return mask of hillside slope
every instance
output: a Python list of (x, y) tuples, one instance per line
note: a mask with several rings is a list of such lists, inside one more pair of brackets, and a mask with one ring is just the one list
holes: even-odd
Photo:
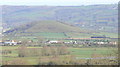
[(38, 22), (34, 24), (35, 25), (30, 28), (24, 31), (29, 32), (80, 32), (81, 31), (78, 27), (72, 26), (62, 23), (54, 21), (40, 21), (42, 22)]
[(118, 14), (117, 10), (118, 12), (117, 8), (117, 4), (113, 4), (109, 5), (110, 4), (106, 5), (96, 5), (80, 6), (2, 6), (3, 8), (3, 19), (5, 23), (11, 27), (13, 27), (23, 23), (34, 21), (52, 20), (57, 21), (64, 22), (75, 25), (81, 28), (93, 30), (99, 31), (110, 32), (117, 32), (117, 27), (118, 21), (117, 16)]
[(85, 31), (81, 29), (78, 27), (64, 23), (55, 21), (38, 21), (40, 22), (36, 21), (38, 22), (33, 22), (22, 25), (12, 29), (13, 30), (8, 30), (10, 31), (23, 32), (30, 32), (34, 33), (41, 32), (59, 32), (57, 33), (64, 32), (78, 32), (76, 33), (80, 32), (84, 32), (84, 33), (89, 31)]
[(5, 35), (12, 37), (10, 38), (16, 37), (20, 37), (21, 39), (21, 37), (25, 38), (36, 37), (51, 38), (70, 38), (68, 37), (77, 38), (90, 38), (90, 37), (95, 35), (98, 36), (102, 36), (104, 35), (108, 37), (118, 37), (117, 34), (110, 33), (100, 32), (94, 31), (83, 29), (80, 28), (66, 23), (55, 21), (35, 21), (37, 22), (32, 22), (21, 25), (5, 32)]

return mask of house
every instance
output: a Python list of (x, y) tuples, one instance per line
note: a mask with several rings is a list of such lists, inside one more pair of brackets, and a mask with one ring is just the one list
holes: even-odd
[(8, 40), (4, 42), (4, 45), (17, 45), (17, 42), (13, 40)]
[(3, 45), (3, 41), (0, 41), (0, 46)]
[(49, 41), (46, 43), (53, 44), (59, 44), (64, 42), (53, 40), (55, 41)]
[(117, 42), (113, 41), (114, 42), (108, 42), (110, 43), (108, 44), (117, 45)]

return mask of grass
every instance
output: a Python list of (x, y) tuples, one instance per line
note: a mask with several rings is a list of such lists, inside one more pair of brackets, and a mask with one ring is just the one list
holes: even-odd
[[(13, 50), (18, 48), (20, 46), (1, 46), (3, 47), (0, 46), (1, 49), (2, 47), (2, 50)], [(43, 48), (41, 47), (26, 47), (29, 48)]]
[(6, 49), (10, 50), (13, 50), (18, 48), (20, 46), (0, 46), (1, 49), (2, 47), (2, 50), (8, 50)]
[[(66, 55), (61, 56), (61, 58), (65, 58), (66, 56), (70, 56), (71, 55), (79, 58), (91, 58), (91, 55), (95, 53), (99, 55), (101, 55), (105, 56), (111, 53), (112, 53), (113, 50), (118, 50), (115, 48), (69, 48), (67, 49), (71, 52), (70, 55)], [(39, 57), (21, 57), (23, 58), (18, 57), (18, 54), (16, 49), (20, 46), (3, 46), (2, 49), (5, 50), (10, 50), (13, 52), (11, 54), (3, 55), (2, 60), (8, 61), (17, 59), (21, 59), (26, 60), (29, 64), (36, 65), (38, 62)], [(30, 49), (35, 48), (43, 48), (41, 47), (26, 47), (28, 48), (32, 48)], [(51, 56), (43, 56), (45, 57), (41, 57), (44, 58), (48, 58)], [(6, 56), (11, 56), (9, 57), (4, 57)]]
[[(107, 48), (68, 48), (68, 49), (71, 53), (71, 55), (77, 55), (85, 57), (84, 56), (90, 57), (91, 54), (95, 53), (104, 55), (110, 53), (111, 53), (112, 50), (118, 50), (114, 48), (113, 49)], [(17, 52), (18, 51), (14, 50), (18, 48), (18, 46), (6, 46), (2, 47), (4, 49), (2, 50), (9, 49), (7, 50), (12, 50), (12, 54), (7, 55), (10, 56), (17, 56)], [(32, 48), (30, 49), (35, 48), (43, 48), (41, 47), (26, 47), (28, 48)]]
[(82, 33), (75, 33), (69, 32), (71, 33), (66, 33), (68, 37), (69, 36), (73, 38), (91, 38), (89, 37), (93, 35), (92, 34)]
[(111, 51), (114, 49), (104, 48), (71, 48), (68, 50), (71, 51), (72, 56), (73, 55), (75, 55), (79, 57), (86, 58), (90, 58), (92, 54), (97, 53), (95, 54), (106, 55), (108, 54), (113, 52)]
[(118, 33), (110, 33), (106, 32), (103, 32), (99, 33), (95, 33), (98, 35), (106, 35), (108, 37), (114, 38), (118, 38)]
[[(108, 37), (114, 38), (118, 38), (118, 34), (116, 33), (109, 33), (105, 32), (97, 33), (85, 33), (71, 32), (60, 32), (62, 33), (58, 32), (60, 33), (56, 32), (38, 32), (32, 33), (33, 32), (29, 33), (18, 33), (16, 34), (20, 36), (13, 37), (13, 36), (7, 38), (7, 39), (20, 40), (27, 40), (25, 39), (29, 40), (38, 41), (39, 38), (46, 40), (48, 40), (49, 38), (49, 40), (53, 39), (57, 40), (58, 39), (71, 37), (72, 38), (91, 38), (91, 36), (103, 36), (104, 35)], [(4, 38), (5, 40), (5, 37)]]

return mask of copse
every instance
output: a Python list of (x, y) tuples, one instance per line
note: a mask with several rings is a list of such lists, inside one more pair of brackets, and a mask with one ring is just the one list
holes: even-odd
[(41, 56), (41, 48), (27, 48), (29, 47), (22, 45), (24, 46), (20, 46), (18, 49), (18, 57), (28, 57)]
[(21, 57), (26, 57), (27, 55), (27, 47), (25, 45), (21, 45), (23, 46), (18, 47), (18, 56)]
[(59, 47), (49, 46), (50, 47), (46, 46), (42, 48), (28, 48), (27, 46), (23, 45), (19, 47), (18, 50), (18, 56), (21, 57), (27, 57), (40, 56), (52, 56), (56, 57), (60, 55), (67, 55), (71, 53), (67, 50), (67, 47), (63, 46)]
[(51, 46), (49, 47), (46, 46), (41, 49), (43, 57), (44, 56), (55, 56), (62, 55), (66, 55), (70, 53), (67, 49), (68, 48), (64, 46), (58, 47)]

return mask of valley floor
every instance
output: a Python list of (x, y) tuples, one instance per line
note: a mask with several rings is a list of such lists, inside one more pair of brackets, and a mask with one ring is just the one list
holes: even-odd
[[(117, 51), (117, 48), (109, 48), (105, 47), (101, 48), (74, 48), (70, 47), (66, 49), (68, 49), (69, 52), (70, 50), (70, 54), (66, 55), (61, 55), (57, 56), (57, 58), (58, 60), (58, 58), (61, 59), (65, 59), (65, 57), (68, 62), (71, 58), (74, 58), (74, 60), (79, 61), (84, 61), (84, 62), (90, 59), (91, 58), (103, 58), (115, 60), (116, 54), (115, 56), (115, 51)], [(17, 50), (19, 46), (4, 46), (0, 47), (2, 50), (3, 51), (8, 50), (11, 52), (7, 54), (2, 54), (1, 59), (2, 57), (3, 64), (7, 64), (9, 65), (8, 63), (11, 62), (15, 62), (17, 63), (15, 64), (20, 64), (16, 62), (18, 61), (20, 62), (20, 61), (25, 63), (25, 65), (38, 65), (40, 62), (39, 58), (40, 59), (41, 57), (41, 60), (47, 62), (48, 60), (49, 62), (52, 57), (56, 58), (56, 57), (53, 56), (35, 56), (23, 57), (19, 57), (18, 54), (18, 50)], [(34, 49), (40, 49), (43, 47), (27, 47), (27, 48), (32, 49), (36, 48)], [(107, 57), (112, 57), (110, 58), (105, 58)], [(53, 59), (53, 61), (57, 60), (55, 59)], [(14, 63), (10, 63), (10, 66), (12, 64)]]

